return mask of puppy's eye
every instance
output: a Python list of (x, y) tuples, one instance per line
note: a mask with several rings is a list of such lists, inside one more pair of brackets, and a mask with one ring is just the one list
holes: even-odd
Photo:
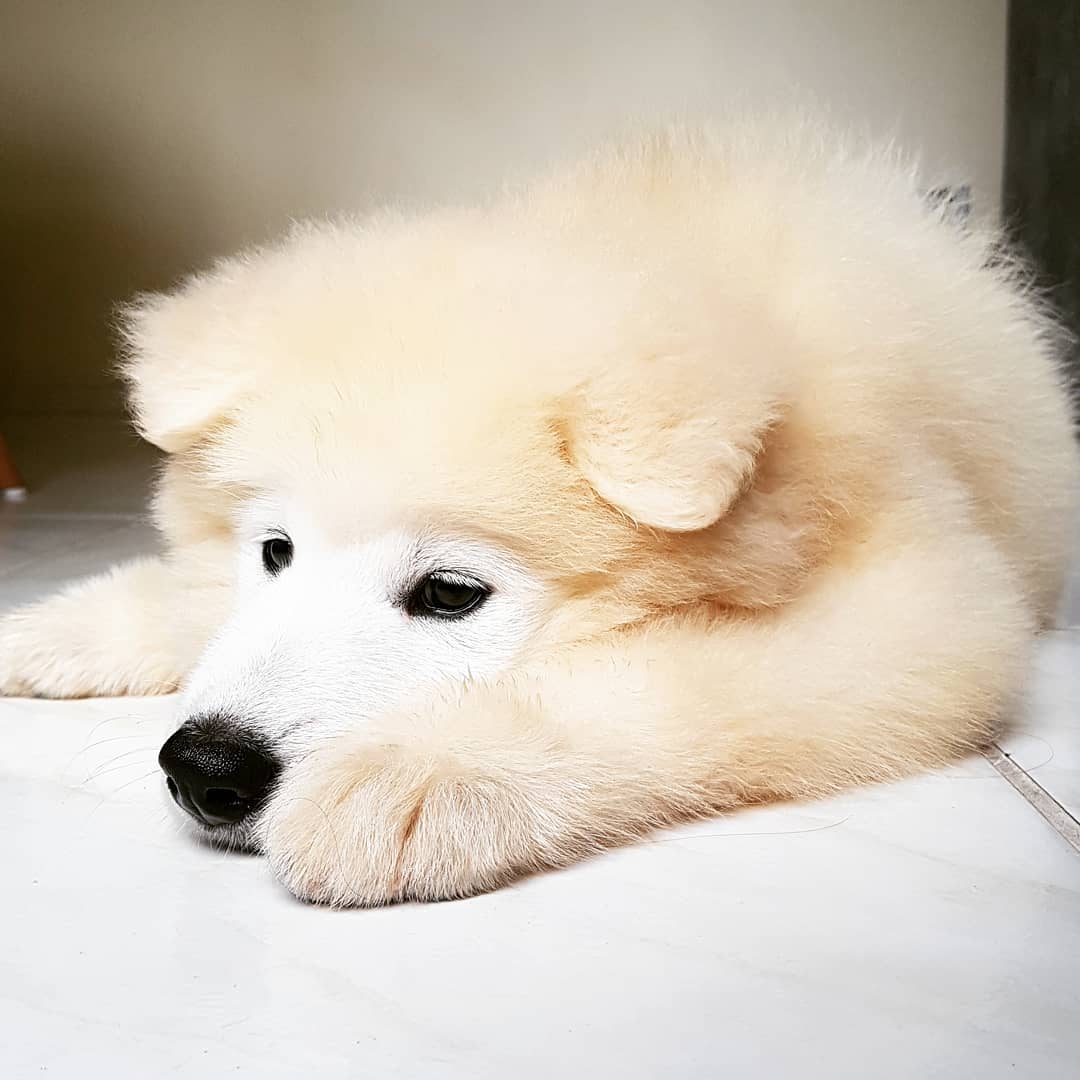
[(490, 595), (490, 590), (479, 582), (456, 574), (436, 573), (424, 578), (414, 589), (407, 599), (407, 608), (410, 614), (446, 618), (458, 617), (477, 609)]
[(290, 565), (293, 557), (293, 546), (291, 541), (286, 538), (274, 537), (264, 541), (262, 545), (262, 559), (265, 570), (273, 577)]

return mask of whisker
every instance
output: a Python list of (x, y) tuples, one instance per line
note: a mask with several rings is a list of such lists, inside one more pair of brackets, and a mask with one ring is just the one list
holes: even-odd
[(107, 794), (100, 796), (98, 802), (94, 807), (86, 816), (84, 821), (88, 821), (99, 809), (109, 801), (109, 797), (116, 794), (132, 784), (147, 779), (158, 771), (155, 769), (124, 783)]
[(144, 745), (129, 749), (113, 755), (93, 767), (87, 775), (86, 779), (91, 779), (98, 771), (135, 754), (151, 752), (151, 748)]
[(112, 742), (135, 739), (141, 739), (145, 738), (144, 733), (132, 733), (130, 734), (113, 736), (95, 741), (84, 746), (81, 750), (77, 752), (76, 757), (80, 754), (88, 752), (90, 750)]
[(125, 782), (111, 792), (111, 795), (121, 791), (135, 783), (142, 781), (157, 774), (159, 770), (155, 768), (134, 779)]
[(113, 772), (146, 763), (138, 761), (127, 761), (116, 765), (122, 759), (138, 753), (144, 754), (148, 752), (143, 746), (111, 759), (106, 765), (111, 767), (101, 767), (84, 778), (83, 783), (89, 783)]
[(122, 720), (134, 720), (139, 723), (144, 723), (147, 718), (131, 712), (107, 716), (94, 725), (87, 734), (86, 738), (89, 739), (105, 724)]

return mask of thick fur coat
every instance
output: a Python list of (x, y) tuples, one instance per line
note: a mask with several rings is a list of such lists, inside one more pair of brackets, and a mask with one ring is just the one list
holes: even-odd
[[(342, 905), (465, 895), (629, 841), (653, 828), (763, 800), (811, 797), (941, 764), (984, 744), (1010, 712), (1038, 626), (1053, 615), (1064, 570), (1079, 464), (1057, 363), (1058, 333), (989, 232), (960, 230), (926, 203), (915, 171), (891, 152), (854, 147), (813, 125), (753, 122), (714, 132), (677, 131), (622, 143), (481, 208), (303, 226), (278, 244), (225, 261), (167, 295), (145, 298), (126, 312), (126, 371), (139, 430), (167, 453), (154, 504), (165, 549), (0, 620), (0, 693), (64, 696), (182, 692), (180, 721), (227, 724), (262, 740), (283, 763), (279, 781), (258, 814), (210, 833), (266, 852), (275, 872), (298, 896)], [(483, 585), (484, 603), (456, 619), (419, 614), (405, 598), (433, 573)], [(260, 555), (270, 541), (289, 543), (291, 563), (270, 574)]]

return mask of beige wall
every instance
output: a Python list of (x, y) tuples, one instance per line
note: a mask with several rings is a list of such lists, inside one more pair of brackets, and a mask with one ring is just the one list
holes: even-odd
[(105, 374), (111, 357), (107, 321), (111, 305), (137, 289), (159, 287), (213, 255), (274, 234), (291, 218), (390, 201), (414, 203), (471, 197), (504, 177), (585, 145), (632, 116), (708, 113), (738, 100), (755, 103), (810, 93), (843, 116), (922, 148), (929, 164), (947, 179), (970, 179), (984, 212), (996, 208), (1002, 149), (1006, 0), (769, 0), (617, 2), (270, 2), (266, 0), (95, 0), (0, 0), (0, 226), (4, 244), (0, 411), (106, 411), (117, 407), (116, 387)]

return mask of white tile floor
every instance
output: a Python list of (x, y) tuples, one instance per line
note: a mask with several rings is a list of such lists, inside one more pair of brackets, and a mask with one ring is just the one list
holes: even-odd
[[(75, 702), (0, 700), (0, 1075), (127, 1078), (172, 1075), (276, 1077), (759, 1077), (1062, 1079), (1080, 1075), (1080, 856), (1012, 784), (980, 757), (938, 774), (825, 802), (757, 810), (664, 835), (643, 845), (485, 897), (458, 903), (341, 913), (300, 905), (272, 883), (261, 861), (196, 847), (179, 834), (153, 762), (171, 722), (169, 698)], [(154, 544), (140, 513), (150, 455), (102, 426), (81, 422), (43, 455), (41, 428), (9, 421), (6, 433), (23, 458), (35, 494), (25, 505), (0, 508), (0, 609)], [(1071, 608), (1041, 648), (1026, 704), (1004, 746), (1031, 788), (1080, 817), (1080, 574)]]

